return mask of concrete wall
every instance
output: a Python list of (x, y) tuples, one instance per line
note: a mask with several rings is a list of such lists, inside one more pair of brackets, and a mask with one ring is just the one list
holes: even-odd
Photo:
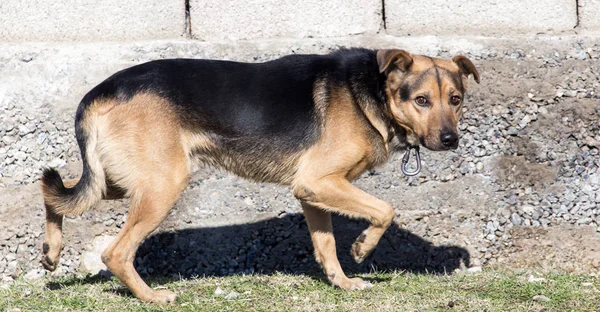
[(420, 35), (478, 35), (491, 36), (520, 34), (561, 33), (575, 28), (600, 32), (600, 0), (461, 0), (330, 0), (326, 1), (260, 0), (239, 1), (235, 0), (64, 0), (0, 0), (0, 42), (63, 41), (124, 41), (186, 37), (207, 41), (280, 38), (340, 37), (359, 34), (387, 34), (395, 36)]
[(174, 38), (181, 36), (185, 30), (185, 2), (181, 0), (139, 0), (133, 1), (109, 0), (0, 0), (0, 41), (16, 42), (21, 41), (98, 41), (115, 40), (120, 41)]
[(190, 0), (193, 37), (199, 39), (208, 41), (224, 39), (251, 39), (281, 37), (292, 38), (321, 37), (338, 37), (357, 34), (374, 34), (378, 32), (383, 23), (382, 16), (382, 2), (377, 0), (330, 0), (326, 1), (318, 0), (303, 1), (291, 0), (257, 0), (249, 1), (227, 0)]
[(579, 0), (579, 18), (581, 28), (600, 30), (600, 0)]
[(455, 34), (494, 35), (548, 32), (559, 32), (573, 29), (577, 23), (576, 1), (554, 0), (500, 0), (457, 1), (453, 0), (386, 0), (385, 3), (387, 32), (392, 35), (402, 36), (415, 34), (420, 35)]

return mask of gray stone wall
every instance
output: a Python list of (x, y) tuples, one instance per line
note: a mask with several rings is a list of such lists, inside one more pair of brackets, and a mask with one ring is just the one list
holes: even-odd
[(466, 1), (434, 0), (343, 0), (317, 1), (265, 0), (238, 1), (232, 0), (110, 0), (106, 1), (74, 0), (55, 1), (51, 0), (1, 0), (0, 5), (0, 42), (42, 42), (133, 41), (153, 39), (172, 39), (182, 37), (210, 41), (284, 38), (324, 38), (357, 35), (388, 34), (395, 36), (422, 35), (477, 35), (492, 36), (517, 34), (560, 33), (573, 30), (600, 31), (600, 23), (597, 17), (600, 12), (600, 0), (550, 0), (546, 1), (518, 0), (498, 1), (494, 0)]

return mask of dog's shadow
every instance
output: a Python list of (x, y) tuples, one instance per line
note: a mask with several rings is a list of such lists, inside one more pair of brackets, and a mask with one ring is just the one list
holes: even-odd
[[(288, 214), (280, 218), (274, 218), (254, 223), (208, 228), (189, 229), (158, 233), (147, 239), (137, 251), (135, 263), (137, 269), (143, 277), (169, 276), (174, 278), (202, 276), (219, 276), (254, 273), (271, 274), (277, 272), (296, 274), (308, 274), (319, 278), (323, 275), (313, 256), (313, 249), (306, 223), (302, 214)], [(372, 254), (360, 264), (355, 263), (350, 254), (350, 247), (358, 235), (369, 225), (365, 222), (334, 216), (333, 220), (338, 256), (344, 270), (349, 275), (371, 272), (402, 271), (417, 273), (451, 273), (458, 268), (470, 265), (470, 256), (467, 250), (458, 246), (435, 246), (428, 241), (394, 224), (387, 231)]]
[[(278, 272), (290, 274), (305, 274), (317, 279), (325, 280), (325, 276), (314, 259), (312, 245), (306, 223), (302, 214), (288, 214), (280, 218), (275, 218), (253, 223), (216, 227), (210, 227), (161, 232), (150, 237), (142, 243), (137, 252), (135, 262), (136, 269), (145, 280), (162, 283), (166, 280), (207, 276), (222, 276), (254, 273), (271, 274)], [(355, 263), (350, 254), (350, 247), (358, 235), (368, 226), (367, 222), (334, 216), (333, 220), (338, 256), (344, 271), (350, 276), (362, 273), (400, 271), (422, 274), (451, 274), (455, 269), (470, 265), (470, 256), (467, 250), (458, 246), (436, 246), (424, 239), (401, 228), (395, 223), (387, 230), (373, 253), (360, 264)], [(68, 281), (50, 282), (45, 286), (49, 289), (59, 289), (77, 284), (91, 284), (100, 283), (106, 280), (108, 272), (101, 274), (69, 279)], [(132, 296), (130, 292), (121, 287), (110, 291)], [(368, 277), (369, 281), (380, 281), (380, 277)]]

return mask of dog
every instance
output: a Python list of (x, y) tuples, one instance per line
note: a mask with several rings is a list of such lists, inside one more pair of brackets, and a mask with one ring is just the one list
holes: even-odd
[(479, 72), (468, 58), (460, 55), (448, 60), (411, 54), (403, 50), (373, 50), (354, 48), (338, 50), (326, 55), (291, 55), (263, 63), (246, 63), (212, 60), (178, 59), (152, 61), (117, 72), (84, 96), (76, 112), (75, 123), (76, 137), (81, 153), (83, 169), (80, 179), (63, 181), (56, 169), (44, 169), (41, 181), (46, 212), (46, 228), (42, 265), (49, 270), (56, 270), (62, 247), (62, 216), (82, 214), (103, 199), (131, 198), (129, 216), (118, 236), (100, 257), (108, 269), (117, 277), (141, 300), (152, 302), (174, 302), (176, 294), (167, 290), (153, 290), (140, 278), (133, 265), (137, 247), (164, 219), (186, 186), (192, 169), (200, 164), (221, 168), (247, 179), (289, 185), (301, 204), (314, 247), (314, 254), (331, 284), (347, 290), (369, 288), (371, 284), (359, 278), (348, 278), (338, 263), (330, 213), (365, 219), (371, 223), (350, 248), (353, 258), (359, 263), (369, 255), (393, 220), (395, 213), (391, 205), (353, 186), (351, 182), (365, 171), (384, 163), (393, 152), (420, 146), (436, 151), (456, 149), (459, 141), (457, 129), (469, 76), (480, 82)]

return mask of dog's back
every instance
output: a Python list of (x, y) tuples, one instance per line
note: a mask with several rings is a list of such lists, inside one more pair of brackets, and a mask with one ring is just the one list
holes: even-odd
[(208, 130), (234, 137), (253, 136), (279, 136), (287, 134), (297, 139), (305, 137), (314, 120), (314, 109), (312, 95), (314, 81), (331, 68), (332, 62), (327, 56), (290, 56), (264, 63), (242, 63), (226, 61), (183, 59), (159, 60), (138, 65), (121, 71), (112, 76), (90, 91), (84, 98), (81, 105), (86, 106), (101, 97), (117, 99), (120, 103), (127, 103), (135, 94), (146, 93), (154, 94), (164, 98), (175, 106), (185, 126), (191, 130)]

